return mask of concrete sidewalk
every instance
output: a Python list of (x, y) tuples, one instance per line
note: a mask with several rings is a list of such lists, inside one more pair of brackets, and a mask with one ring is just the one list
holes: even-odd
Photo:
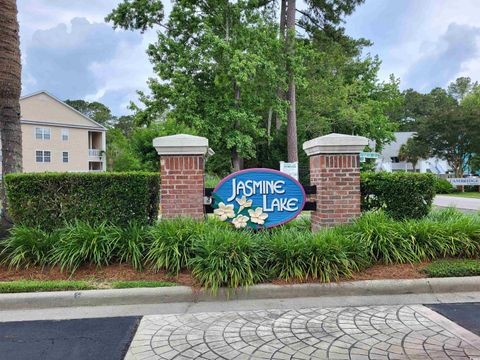
[(480, 199), (458, 197), (445, 195), (438, 195), (434, 197), (433, 205), (440, 207), (454, 207), (458, 209), (473, 211), (480, 211)]

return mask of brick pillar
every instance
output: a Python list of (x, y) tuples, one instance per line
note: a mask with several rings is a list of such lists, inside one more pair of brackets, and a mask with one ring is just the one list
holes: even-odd
[(317, 210), (312, 213), (312, 230), (314, 231), (324, 227), (337, 225), (350, 222), (360, 214), (360, 163), (359, 154), (368, 143), (368, 138), (333, 133), (325, 136), (319, 137), (304, 143), (303, 148), (310, 158), (310, 179), (311, 185), (316, 185), (317, 191), (315, 198), (317, 205)]
[(181, 134), (156, 138), (153, 141), (153, 145), (160, 156), (160, 171), (161, 175), (160, 194), (160, 213), (162, 218), (190, 217), (196, 219), (204, 219), (204, 164), (206, 155), (209, 151), (207, 139), (202, 137)]

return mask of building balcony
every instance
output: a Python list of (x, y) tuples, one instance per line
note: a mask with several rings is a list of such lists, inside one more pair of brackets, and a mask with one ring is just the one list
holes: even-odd
[(88, 153), (90, 158), (102, 158), (104, 155), (104, 150), (98, 149), (88, 149)]

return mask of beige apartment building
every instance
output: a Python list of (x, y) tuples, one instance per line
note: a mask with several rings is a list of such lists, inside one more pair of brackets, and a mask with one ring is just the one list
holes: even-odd
[(20, 98), (23, 160), (23, 172), (73, 172), (106, 171), (106, 128), (92, 120), (44, 90), (30, 95)]

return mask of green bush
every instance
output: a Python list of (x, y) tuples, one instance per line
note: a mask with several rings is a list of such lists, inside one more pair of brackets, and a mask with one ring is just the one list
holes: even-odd
[(408, 229), (405, 228), (405, 223), (396, 221), (391, 218), (382, 211), (372, 211), (364, 214), (351, 226), (344, 228), (345, 234), (366, 246), (370, 255), (375, 261), (389, 264), (396, 263), (412, 263), (420, 260), (414, 248), (414, 242), (409, 236)]
[(396, 221), (381, 211), (367, 212), (351, 226), (345, 227), (344, 232), (368, 246), (370, 254), (375, 261), (387, 263), (412, 263), (424, 260), (446, 257), (474, 257), (480, 253), (480, 217), (462, 214), (447, 208), (420, 220), (414, 220)]
[(53, 265), (59, 265), (62, 271), (67, 270), (74, 272), (79, 267), (84, 264), (93, 264), (99, 267), (105, 265), (111, 264), (114, 257), (114, 253), (116, 238), (115, 234), (110, 227), (103, 223), (93, 226), (87, 223), (77, 221), (74, 223), (70, 224), (58, 231), (59, 237), (59, 241), (52, 246), (49, 262)]
[(378, 173), (361, 173), (361, 193), (362, 199), (361, 206), (364, 211), (379, 209), (383, 209), (387, 214), (397, 220), (406, 219), (418, 219), (424, 217), (429, 213), (435, 192), (435, 177), (430, 174), (406, 173), (407, 172), (385, 173), (382, 172)]
[(476, 276), (480, 275), (480, 260), (442, 260), (433, 262), (425, 267), (422, 272), (426, 273), (429, 277), (453, 277)]
[(340, 229), (327, 229), (315, 234), (294, 229), (285, 229), (263, 239), (266, 249), (267, 263), (271, 276), (288, 280), (293, 278), (302, 279), (311, 278), (326, 282), (337, 280), (341, 276), (350, 277), (353, 272), (365, 267), (369, 262), (367, 249), (364, 244), (345, 236)]
[(27, 173), (23, 174), (10, 174), (5, 176), (9, 213), (15, 224), (41, 228), (45, 230), (49, 230), (61, 227), (67, 222), (82, 221), (92, 224), (100, 223), (106, 220), (112, 224), (125, 225), (130, 222), (136, 222), (144, 224), (152, 223), (157, 219), (159, 203), (159, 174), (155, 173)]
[(146, 263), (155, 271), (161, 270), (165, 270), (170, 273), (178, 274), (180, 270), (187, 268), (188, 261), (192, 256), (192, 249), (194, 237), (202, 235), (205, 223), (186, 218), (183, 219), (167, 220), (161, 221), (152, 227), (149, 232), (152, 240), (145, 258)]
[(136, 270), (142, 270), (143, 266), (143, 255), (150, 239), (146, 226), (136, 223), (131, 223), (124, 227), (112, 226), (109, 227), (109, 238), (111, 238), (113, 242), (113, 258), (120, 263), (130, 263)]
[(2, 263), (12, 267), (20, 268), (21, 267), (28, 268), (29, 266), (44, 265), (48, 262), (48, 254), (53, 245), (56, 241), (55, 234), (48, 233), (38, 228), (32, 228), (20, 225), (21, 226), (14, 226), (11, 230), (9, 236), (0, 242), (0, 258), (2, 259)]
[(263, 246), (255, 239), (255, 235), (251, 232), (247, 230), (239, 231), (232, 229), (227, 230), (221, 227), (212, 226), (207, 228), (204, 234), (194, 241), (192, 254), (193, 252), (194, 256), (189, 263), (193, 274), (203, 286), (211, 288), (214, 293), (221, 286), (227, 286), (233, 288), (241, 286), (245, 287), (259, 282), (267, 278), (267, 274), (264, 264), (265, 255)]
[(440, 194), (447, 194), (451, 193), (456, 192), (456, 188), (447, 180), (442, 178), (435, 178), (435, 193)]

